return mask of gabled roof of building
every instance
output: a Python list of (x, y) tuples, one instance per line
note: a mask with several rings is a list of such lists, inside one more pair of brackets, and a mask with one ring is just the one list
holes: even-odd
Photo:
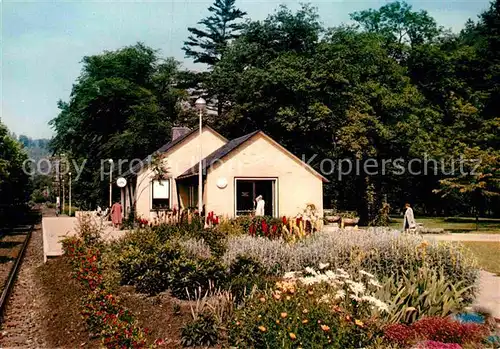
[[(238, 138), (232, 140), (227, 143), (203, 159), (202, 164), (202, 173), (204, 173), (212, 164), (221, 159), (244, 143), (260, 131), (254, 131), (254, 132)], [(192, 167), (179, 176), (177, 178), (188, 177), (198, 174), (199, 165), (197, 164)]]
[[(199, 130), (199, 126), (165, 144), (147, 157), (127, 171), (121, 176), (128, 177), (133, 175), (137, 175), (141, 169), (147, 166), (151, 161), (154, 154), (162, 153), (166, 153), (172, 149), (177, 145), (182, 143)], [(227, 141), (227, 140), (210, 127), (208, 126), (203, 126), (203, 128), (206, 128), (212, 131), (218, 135), (222, 138)]]
[[(202, 160), (202, 173), (206, 175), (208, 168), (235, 150), (258, 134), (260, 134), (291, 157), (300, 162), (312, 173), (320, 178), (325, 182), (329, 182), (326, 178), (286, 149), (263, 132), (258, 130), (244, 136), (231, 140), (223, 146), (212, 153)], [(195, 165), (176, 178), (180, 179), (198, 175), (199, 164)]]

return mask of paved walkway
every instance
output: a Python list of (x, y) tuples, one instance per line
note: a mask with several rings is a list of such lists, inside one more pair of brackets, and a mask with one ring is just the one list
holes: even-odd
[[(500, 277), (497, 276), (489, 272), (480, 270), (479, 293), (475, 301), (474, 305), (484, 308), (490, 311), (495, 318), (500, 318)], [(486, 242), (496, 242), (500, 245), (500, 234), (465, 234), (426, 235), (425, 236), (441, 241), (463, 241)]]
[(466, 241), (489, 242), (498, 242), (500, 245), (500, 234), (478, 234), (461, 233), (457, 234), (426, 234), (422, 236), (427, 237), (433, 238), (440, 241)]
[[(77, 219), (73, 217), (43, 217), (42, 221), (44, 253), (44, 260), (46, 261), (47, 257), (52, 257), (61, 256), (63, 253), (60, 241), (65, 237), (75, 235), (77, 224)], [(117, 238), (123, 235), (126, 231), (122, 231), (114, 230), (110, 224), (105, 224), (103, 231), (103, 237), (105, 240), (109, 240)]]
[(480, 271), (480, 290), (478, 295), (476, 298), (474, 305), (489, 310), (495, 318), (500, 319), (500, 277), (486, 271)]

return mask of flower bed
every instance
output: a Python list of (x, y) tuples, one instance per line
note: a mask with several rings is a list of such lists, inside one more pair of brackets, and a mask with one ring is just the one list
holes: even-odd
[(482, 342), (489, 332), (488, 328), (483, 325), (468, 323), (461, 323), (453, 320), (447, 317), (430, 317), (417, 321), (411, 325), (395, 324), (387, 326), (384, 331), (384, 336), (387, 341), (404, 347), (408, 347), (417, 343), (423, 348), (444, 348), (447, 346), (438, 346), (439, 343), (470, 344), (477, 344)]
[[(230, 344), (240, 347), (251, 348), (291, 348), (298, 345), (307, 348), (319, 347), (326, 348), (359, 348), (371, 344), (376, 338), (381, 336), (381, 323), (379, 314), (388, 310), (386, 304), (373, 296), (380, 285), (370, 273), (361, 273), (354, 278), (343, 270), (318, 272), (310, 268), (305, 271), (306, 276), (296, 277), (297, 273), (287, 273), (284, 280), (277, 282), (274, 288), (267, 291), (253, 294), (245, 304), (235, 313), (235, 317), (231, 324)], [(321, 265), (324, 269), (329, 265)]]
[[(169, 290), (172, 295), (179, 299), (189, 298), (197, 304), (203, 296), (210, 298), (214, 289), (231, 295), (222, 307), (207, 307), (193, 316), (193, 322), (182, 329), (182, 344), (187, 345), (204, 345), (220, 341), (240, 347), (270, 348), (307, 347), (336, 347), (355, 348), (373, 345), (384, 340), (383, 330), (388, 323), (410, 324), (429, 316), (442, 318), (459, 311), (472, 300), (477, 273), (474, 260), (457, 245), (430, 243), (417, 236), (400, 235), (390, 230), (338, 230), (332, 233), (314, 233), (295, 240), (286, 240), (278, 233), (286, 225), (298, 223), (264, 217), (241, 217), (231, 221), (222, 221), (211, 229), (204, 229), (197, 221), (190, 224), (164, 225), (132, 231), (109, 248), (106, 268), (118, 271), (122, 284), (134, 285), (138, 292), (153, 295)], [(100, 266), (83, 261), (82, 265), (86, 275), (93, 275), (95, 266), (99, 275)], [(310, 268), (320, 267), (325, 270), (327, 263), (332, 271), (318, 272)], [(294, 270), (307, 270), (301, 274), (290, 278)], [(253, 236), (247, 234), (252, 224), (256, 225)], [(227, 308), (234, 309), (220, 321), (221, 313), (228, 314)], [(281, 224), (281, 228), (273, 228), (273, 224)], [(438, 336), (427, 340), (439, 340)]]
[(340, 229), (332, 233), (321, 232), (295, 244), (288, 244), (281, 240), (271, 241), (262, 237), (240, 236), (230, 237), (228, 241), (228, 248), (222, 259), (227, 266), (239, 256), (249, 256), (260, 262), (266, 269), (267, 273), (282, 274), (288, 271), (301, 270), (309, 266), (315, 266), (322, 262), (328, 263), (335, 268), (341, 268), (351, 271), (358, 271), (362, 269), (379, 276), (388, 276), (410, 270), (416, 270), (422, 266), (435, 267), (443, 267), (446, 274), (454, 281), (466, 280), (467, 285), (473, 285), (477, 279), (478, 273), (475, 261), (470, 253), (459, 246), (434, 242), (430, 243), (418, 236), (400, 235), (389, 230), (379, 231), (372, 230), (364, 231), (352, 231)]
[(81, 314), (85, 321), (90, 332), (94, 335), (100, 337), (103, 345), (107, 348), (142, 348), (146, 346), (145, 335), (145, 331), (139, 327), (130, 312), (122, 307), (117, 298), (106, 290), (103, 284), (102, 263), (100, 251), (97, 245), (87, 245), (83, 239), (77, 237), (73, 237), (63, 240), (63, 248), (65, 255), (69, 258), (74, 269), (74, 276), (87, 290), (87, 296), (82, 299), (81, 308)]

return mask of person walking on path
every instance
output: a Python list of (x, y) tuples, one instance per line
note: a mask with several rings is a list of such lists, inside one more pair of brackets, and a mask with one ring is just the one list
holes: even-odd
[(111, 208), (111, 217), (112, 223), (114, 227), (120, 229), (120, 227), (122, 223), (122, 207), (120, 203), (119, 202), (115, 202)]
[(405, 209), (403, 226), (403, 230), (404, 232), (408, 232), (409, 230), (417, 228), (416, 227), (416, 222), (414, 216), (413, 209), (411, 208), (409, 203), (405, 203)]

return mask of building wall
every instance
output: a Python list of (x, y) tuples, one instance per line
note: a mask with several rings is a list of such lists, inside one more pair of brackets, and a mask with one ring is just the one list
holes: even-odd
[[(299, 160), (291, 156), (284, 150), (262, 135), (257, 135), (250, 141), (243, 145), (223, 160), (221, 165), (214, 166), (208, 173), (205, 193), (208, 199), (206, 204), (207, 212), (212, 211), (217, 214), (229, 217), (233, 217), (235, 213), (235, 178), (242, 177), (260, 177), (277, 178), (278, 208), (277, 216), (294, 216), (305, 209), (306, 204), (313, 203), (321, 215), (323, 210), (323, 183), (320, 177), (314, 174)], [(219, 189), (216, 184), (219, 178), (225, 178), (229, 185), (224, 189)]]
[[(169, 151), (166, 160), (170, 178), (170, 204), (171, 208), (179, 208), (179, 204), (177, 200), (177, 191), (174, 178), (175, 178), (199, 162), (199, 157), (198, 142), (199, 134), (195, 133)], [(136, 207), (138, 216), (148, 218), (154, 218), (156, 212), (151, 212), (151, 180), (154, 174), (152, 170), (148, 168), (143, 170), (137, 177), (136, 196)], [(202, 156), (205, 157), (225, 144), (224, 140), (210, 129), (204, 128), (202, 134)]]

